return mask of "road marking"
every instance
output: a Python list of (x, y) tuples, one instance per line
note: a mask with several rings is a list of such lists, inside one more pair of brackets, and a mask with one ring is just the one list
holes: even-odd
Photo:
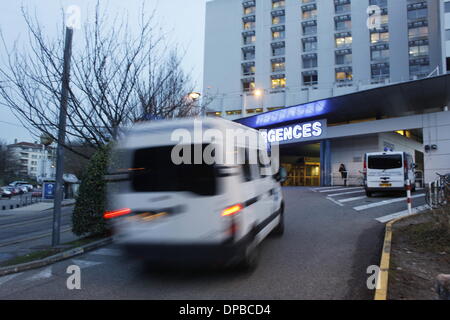
[(333, 194), (328, 195), (329, 197), (333, 197), (345, 195), (355, 194), (364, 192), (363, 188), (362, 190), (348, 192)]
[(364, 188), (361, 187), (354, 187), (350, 188), (344, 188), (338, 189), (328, 190), (320, 191), (318, 192), (325, 193), (330, 192), (351, 190), (362, 189)]
[(22, 274), (23, 273), (15, 273), (17, 274), (12, 274), (1, 277), (0, 278), (0, 286), (16, 277)]
[(357, 197), (342, 199), (344, 200), (339, 200), (339, 202), (344, 203), (360, 200), (366, 199), (368, 197), (364, 196), (360, 196), (362, 197)]
[(311, 188), (310, 190), (318, 192), (317, 191), (328, 189), (332, 189), (341, 188), (336, 186), (335, 186), (333, 187), (325, 187)]
[(43, 270), (29, 278), (28, 280), (31, 281), (43, 279), (47, 279), (51, 277), (52, 275), (52, 267), (48, 267)]
[(91, 254), (107, 256), (121, 256), (122, 254), (120, 250), (113, 249), (101, 248), (103, 249), (96, 250), (91, 252)]
[(103, 262), (97, 262), (82, 260), (78, 260), (72, 259), (73, 263), (82, 269), (87, 268), (98, 265), (103, 264)]
[(341, 206), (341, 207), (345, 206), (343, 204), (329, 197), (325, 198), (332, 202), (336, 204), (337, 205)]
[[(361, 206), (356, 207), (352, 208), (357, 211), (361, 211), (376, 207), (382, 206), (398, 202), (402, 202), (403, 201), (406, 203), (407, 198), (396, 198), (394, 199), (386, 200), (379, 202), (369, 204)], [(425, 194), (422, 194), (413, 196), (411, 197), (413, 198), (425, 197)]]
[[(407, 210), (385, 216), (375, 219), (376, 220), (381, 223), (386, 223), (395, 219), (410, 215), (409, 214), (409, 211)], [(413, 207), (412, 214), (415, 214), (429, 209), (430, 208), (428, 205), (425, 205), (414, 208)]]

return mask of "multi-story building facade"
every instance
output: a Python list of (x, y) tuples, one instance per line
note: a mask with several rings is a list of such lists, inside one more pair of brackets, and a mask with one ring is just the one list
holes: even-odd
[(17, 142), (17, 139), (14, 144), (8, 145), (8, 148), (12, 153), (20, 166), (17, 174), (30, 177), (36, 178), (38, 182), (42, 182), (44, 180), (51, 180), (55, 178), (56, 173), (55, 160), (56, 160), (54, 148), (45, 146), (41, 144), (24, 142)]
[(446, 67), (446, 71), (449, 72), (450, 70), (450, 0), (441, 0), (441, 25), (442, 33), (441, 31), (442, 40), (443, 46), (442, 44), (442, 49), (443, 63)]
[[(277, 109), (391, 84), (429, 77), (446, 71), (446, 57), (450, 55), (450, 3), (439, 0), (213, 0), (207, 3), (204, 75), (204, 94), (215, 98), (209, 106), (208, 114), (234, 119), (245, 117)], [(447, 46), (449, 50), (445, 51), (443, 39), (448, 39)], [(449, 19), (443, 22), (443, 17)]]

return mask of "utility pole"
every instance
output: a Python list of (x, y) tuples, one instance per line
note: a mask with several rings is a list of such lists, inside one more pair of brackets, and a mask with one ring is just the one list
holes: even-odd
[(60, 245), (61, 212), (63, 196), (63, 175), (64, 169), (63, 165), (64, 155), (64, 148), (66, 129), (66, 121), (68, 98), (70, 75), (70, 65), (72, 50), (73, 29), (68, 27), (66, 29), (64, 59), (62, 82), (62, 86), (59, 117), (57, 154), (56, 177), (56, 183), (54, 203), (53, 222), (52, 245), (54, 247)]

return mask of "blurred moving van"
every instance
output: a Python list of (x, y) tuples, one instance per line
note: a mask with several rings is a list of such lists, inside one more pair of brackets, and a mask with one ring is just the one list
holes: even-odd
[(413, 161), (413, 157), (409, 154), (405, 152), (379, 152), (377, 153), (366, 153), (364, 161), (365, 185), (366, 196), (371, 197), (374, 192), (401, 191), (406, 191), (407, 180), (410, 180), (413, 191), (415, 191), (415, 170), (416, 166)]
[[(207, 118), (199, 120), (190, 119), (161, 121), (137, 125), (118, 142), (112, 155), (108, 180), (108, 209), (104, 215), (105, 219), (112, 220), (117, 239), (128, 255), (158, 264), (185, 264), (192, 263), (196, 266), (203, 263), (230, 266), (236, 265), (251, 269), (257, 265), (258, 245), (270, 234), (282, 235), (284, 228), (284, 203), (280, 183), (287, 178), (284, 168), (273, 170), (267, 143), (260, 143), (260, 132), (224, 119)], [(229, 132), (238, 132), (240, 139), (227, 143), (219, 137)], [(212, 155), (214, 161), (202, 159), (202, 155)], [(259, 155), (257, 163), (251, 161), (251, 154)], [(233, 161), (238, 157), (242, 162)]]

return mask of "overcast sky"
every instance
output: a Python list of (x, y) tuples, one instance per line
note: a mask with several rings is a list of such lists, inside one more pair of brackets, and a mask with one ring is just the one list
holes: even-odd
[[(149, 12), (156, 8), (157, 16), (164, 31), (169, 33), (171, 42), (176, 42), (185, 50), (184, 67), (187, 72), (191, 72), (197, 90), (202, 91), (204, 27), (205, 6), (206, 0), (145, 0), (145, 4)], [(61, 23), (61, 9), (71, 5), (78, 5), (82, 12), (82, 18), (92, 11), (94, 0), (17, 0), (9, 1), (1, 0), (0, 5), (0, 29), (8, 45), (12, 45), (17, 39), (19, 47), (26, 51), (27, 37), (27, 30), (21, 12), (22, 5), (32, 13), (36, 12), (36, 16), (45, 27), (49, 37), (55, 37), (57, 28)], [(9, 143), (13, 142), (15, 138), (19, 140), (29, 141), (33, 139), (26, 129), (22, 127), (13, 114), (5, 106), (0, 106), (0, 139), (5, 140)], [(101, 5), (107, 5), (110, 16), (125, 12), (129, 15), (131, 22), (137, 20), (132, 18), (138, 14), (142, 4), (142, 0), (100, 0)], [(4, 50), (0, 48), (0, 63), (4, 64)], [(75, 34), (74, 40), (76, 44), (77, 37)]]

